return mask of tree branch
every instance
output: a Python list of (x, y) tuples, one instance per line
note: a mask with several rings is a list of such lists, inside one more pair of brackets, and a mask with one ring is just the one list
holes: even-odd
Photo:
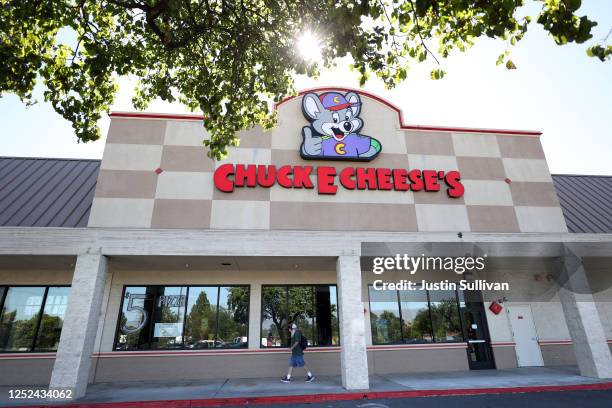
[(439, 66), (440, 64), (439, 60), (436, 57), (429, 49), (425, 43), (423, 38), (421, 34), (419, 22), (418, 17), (416, 14), (416, 11), (413, 4), (412, 0), (408, 1), (410, 3), (417, 30), (417, 33), (420, 39), (421, 44), (425, 49), (434, 59)]

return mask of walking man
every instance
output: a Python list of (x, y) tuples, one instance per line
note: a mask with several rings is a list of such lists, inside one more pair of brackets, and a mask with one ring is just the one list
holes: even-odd
[(303, 343), (303, 336), (299, 330), (296, 324), (292, 324), (290, 331), (291, 333), (291, 356), (289, 362), (289, 366), (287, 375), (280, 380), (285, 383), (289, 383), (293, 380), (291, 378), (293, 367), (304, 367), (307, 373), (306, 382), (312, 382), (315, 378), (309, 370), (305, 364), (303, 356), (304, 354), (302, 345)]

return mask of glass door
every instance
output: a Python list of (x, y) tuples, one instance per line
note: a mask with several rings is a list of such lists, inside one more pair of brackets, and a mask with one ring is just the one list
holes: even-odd
[(495, 368), (490, 342), (490, 337), (488, 331), (484, 306), (480, 292), (466, 292), (463, 295), (464, 299), (460, 299), (460, 309), (464, 332), (464, 336), (468, 344), (467, 352), (468, 362), (471, 369), (490, 369)]

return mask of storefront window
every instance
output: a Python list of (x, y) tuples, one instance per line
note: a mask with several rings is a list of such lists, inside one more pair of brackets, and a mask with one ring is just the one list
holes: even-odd
[(456, 292), (450, 291), (430, 291), (430, 307), (436, 341), (441, 342), (446, 342), (463, 341), (463, 336), (461, 326), (458, 306)]
[[(313, 345), (314, 335), (314, 288), (311, 286), (293, 286), (288, 288), (288, 325), (295, 323), (305, 335), (309, 341), (310, 345)], [(290, 340), (285, 344), (290, 347)]]
[(262, 320), (261, 343), (262, 347), (288, 347), (290, 342), (289, 335), (289, 326), (295, 322), (307, 338), (310, 346), (334, 346), (339, 344), (338, 315), (336, 287), (332, 285), (294, 285), (290, 286), (263, 286), (262, 291)]
[(150, 346), (149, 340), (150, 328), (150, 320), (152, 312), (154, 295), (151, 291), (156, 288), (138, 287), (126, 287), (124, 293), (122, 304), (122, 309), (119, 321), (117, 344), (117, 348), (122, 350), (137, 349), (148, 349)]
[(46, 351), (55, 351), (58, 345), (69, 294), (69, 287), (2, 287), (0, 291), (1, 312), (0, 317), (0, 351), (9, 352)]
[(336, 346), (340, 344), (339, 331), (338, 308), (336, 286), (317, 286), (315, 289), (315, 322), (316, 334), (314, 338), (315, 344), (321, 346)]
[(58, 347), (62, 328), (66, 311), (70, 289), (69, 287), (50, 287), (48, 290), (43, 311), (43, 315), (35, 345), (35, 350), (40, 351), (56, 351)]
[(148, 286), (146, 287), (125, 287), (115, 346), (116, 350), (160, 349), (197, 349), (243, 347), (248, 347), (248, 322), (249, 288), (245, 286), (220, 287), (216, 286), (199, 287), (177, 286)]
[(262, 287), (262, 347), (283, 347), (288, 344), (287, 305), (287, 287), (273, 287)]
[(235, 348), (248, 347), (249, 290), (245, 287), (220, 287), (219, 292), (218, 321), (217, 325), (218, 329), (217, 339), (226, 347)]
[(403, 343), (420, 343), (433, 342), (432, 328), (428, 304), (427, 291), (423, 290), (413, 290), (409, 291), (400, 291), (399, 294), (402, 319)]
[(374, 290), (371, 285), (369, 289), (371, 328), (373, 344), (423, 343), (434, 342), (454, 342), (463, 341), (457, 296), (456, 291), (427, 291), (423, 290), (389, 291)]
[(216, 321), (218, 297), (218, 287), (191, 287), (189, 291), (185, 332), (185, 343), (187, 348), (194, 349), (202, 349), (213, 348), (219, 345), (215, 344), (216, 330)]
[(400, 314), (398, 300), (398, 296), (396, 291), (377, 291), (371, 287), (369, 288), (370, 304), (370, 317), (373, 343), (377, 344), (392, 343), (398, 343), (402, 341), (402, 337), (400, 319)]
[(154, 303), (153, 326), (153, 333), (151, 345), (151, 349), (180, 349), (183, 345), (183, 332), (186, 301), (187, 287), (158, 287)]

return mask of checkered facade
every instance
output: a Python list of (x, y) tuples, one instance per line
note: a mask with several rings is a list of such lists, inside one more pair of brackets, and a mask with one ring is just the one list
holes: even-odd
[[(382, 142), (382, 153), (370, 163), (307, 161), (300, 158), (301, 128), (307, 124), (301, 113), (301, 97), (291, 100), (279, 106), (279, 125), (268, 133), (256, 128), (242, 133), (240, 147), (231, 148), (227, 159), (217, 163), (207, 157), (202, 141), (205, 136), (202, 122), (197, 120), (128, 118), (114, 117), (111, 122), (89, 223), (89, 227), (126, 227), (149, 228), (332, 230), (494, 232), (567, 232), (566, 227), (539, 138), (534, 136), (456, 132), (402, 130), (397, 112), (381, 102), (363, 96), (362, 117), (365, 123), (362, 133), (375, 137)], [(460, 170), (466, 194), (459, 199), (451, 199), (443, 192), (416, 192), (349, 190), (339, 187), (337, 195), (319, 195), (316, 190), (286, 189), (276, 185), (271, 188), (238, 188), (230, 194), (214, 189), (213, 170), (223, 163), (293, 165), (333, 165), (339, 170), (348, 166), (447, 170)]]

